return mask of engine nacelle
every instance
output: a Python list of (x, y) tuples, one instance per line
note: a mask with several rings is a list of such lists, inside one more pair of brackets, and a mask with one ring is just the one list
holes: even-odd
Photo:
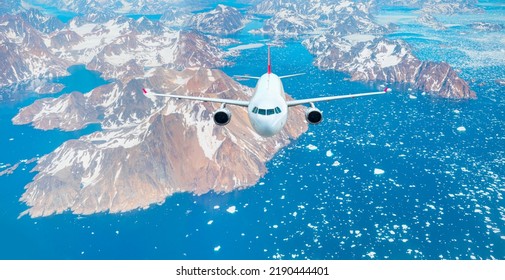
[(214, 121), (216, 125), (222, 126), (226, 125), (230, 122), (232, 115), (232, 113), (226, 108), (221, 108), (215, 112), (213, 116)]
[(311, 124), (318, 124), (322, 121), (323, 117), (322, 112), (318, 109), (314, 107), (311, 107), (306, 110), (305, 115), (307, 122)]

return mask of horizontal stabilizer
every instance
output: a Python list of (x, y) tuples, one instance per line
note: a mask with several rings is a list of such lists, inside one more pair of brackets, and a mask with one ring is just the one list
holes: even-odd
[(294, 77), (299, 76), (306, 74), (307, 73), (299, 73), (295, 74), (292, 74), (278, 77), (281, 79)]

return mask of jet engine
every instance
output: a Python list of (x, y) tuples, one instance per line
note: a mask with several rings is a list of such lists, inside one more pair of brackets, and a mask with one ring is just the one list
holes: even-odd
[(323, 119), (322, 112), (318, 109), (315, 107), (313, 106), (307, 109), (306, 108), (305, 116), (308, 123), (313, 124), (319, 124), (322, 120)]
[(230, 122), (232, 115), (230, 111), (226, 108), (222, 107), (214, 113), (213, 118), (216, 125), (222, 126), (226, 125)]

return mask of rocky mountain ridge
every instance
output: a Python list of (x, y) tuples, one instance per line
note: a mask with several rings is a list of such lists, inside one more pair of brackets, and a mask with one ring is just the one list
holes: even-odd
[(189, 25), (202, 32), (207, 33), (223, 35), (226, 35), (238, 32), (238, 31), (244, 27), (247, 20), (241, 13), (238, 9), (220, 4), (218, 4), (216, 8), (208, 12), (200, 13), (197, 14), (192, 17), (189, 23)]
[(479, 13), (483, 11), (477, 7), (478, 0), (374, 0), (374, 7), (394, 6), (414, 8), (419, 9), (422, 13), (435, 14), (444, 14), (467, 13)]
[[(161, 203), (169, 196), (177, 192), (190, 192), (201, 194), (209, 191), (224, 192), (252, 185), (266, 172), (265, 163), (283, 146), (306, 130), (303, 109), (293, 109), (285, 130), (273, 138), (262, 138), (255, 133), (248, 122), (246, 109), (230, 106), (234, 118), (227, 127), (216, 126), (212, 120), (212, 112), (218, 109), (219, 105), (210, 103), (184, 102), (144, 96), (139, 89), (145, 86), (159, 92), (174, 92), (178, 94), (241, 99), (245, 100), (251, 96), (251, 89), (244, 87), (220, 71), (202, 68), (188, 68), (182, 72), (158, 67), (147, 72), (145, 77), (132, 79), (128, 82), (105, 85), (85, 95), (71, 94), (54, 99), (36, 102), (20, 113), (17, 118), (36, 123), (42, 128), (57, 127), (71, 130), (77, 129), (91, 122), (100, 122), (104, 130), (65, 143), (53, 152), (41, 158), (34, 170), (38, 172), (33, 182), (27, 185), (21, 200), (31, 207), (24, 213), (34, 217), (45, 216), (69, 210), (77, 214), (88, 214), (106, 211), (114, 213), (147, 207), (153, 203)], [(98, 110), (105, 115), (101, 121), (96, 118)], [(83, 110), (86, 114), (79, 113), (83, 108), (96, 108)], [(83, 118), (68, 118), (77, 115)]]
[(227, 54), (218, 48), (211, 39), (194, 30), (172, 30), (160, 22), (154, 22), (142, 17), (137, 20), (120, 16), (114, 16), (99, 14), (93, 14), (75, 18), (65, 25), (51, 23), (50, 17), (44, 16), (35, 10), (30, 10), (30, 18), (24, 14), (0, 16), (0, 54), (9, 62), (1, 65), (0, 86), (5, 86), (40, 78), (48, 78), (67, 75), (66, 69), (71, 65), (84, 64), (90, 69), (100, 71), (107, 78), (112, 78), (124, 75), (131, 70), (133, 75), (139, 67), (130, 67), (135, 64), (145, 67), (165, 66), (172, 68), (179, 68), (199, 66), (208, 67), (217, 67), (228, 65), (224, 58)]
[(36, 29), (25, 20), (23, 14), (13, 15), (0, 15), (0, 56), (4, 60), (0, 67), (0, 86), (4, 86), (39, 78), (45, 78), (57, 76), (62, 76), (66, 74), (66, 69), (70, 64), (53, 53), (45, 43), (47, 35)]
[[(265, 22), (264, 26), (256, 32), (285, 37), (304, 36), (303, 44), (315, 57), (314, 64), (323, 69), (332, 69), (349, 73), (353, 80), (386, 82), (407, 84), (413, 88), (446, 98), (476, 98), (475, 92), (470, 89), (467, 83), (458, 76), (457, 72), (446, 63), (427, 62), (421, 61), (413, 55), (411, 47), (403, 41), (386, 39), (385, 35), (392, 30), (395, 26), (382, 26), (376, 23), (371, 13), (372, 5), (344, 0), (339, 2), (322, 0), (301, 1), (295, 0), (264, 0), (256, 6), (255, 12), (269, 14), (274, 9), (281, 9)], [(421, 16), (419, 20), (423, 24), (443, 30), (442, 24), (437, 24), (436, 19), (428, 16)]]

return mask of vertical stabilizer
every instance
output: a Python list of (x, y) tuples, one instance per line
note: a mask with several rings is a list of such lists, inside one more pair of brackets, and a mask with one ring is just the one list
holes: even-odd
[(270, 74), (271, 74), (271, 60), (270, 51), (270, 47), (268, 44), (267, 48), (268, 46), (268, 60), (267, 73)]

